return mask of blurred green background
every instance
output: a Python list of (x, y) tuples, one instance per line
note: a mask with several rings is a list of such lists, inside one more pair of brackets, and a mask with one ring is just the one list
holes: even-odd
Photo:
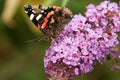
[[(69, 8), (73, 13), (74, 14), (82, 13), (84, 15), (85, 10), (86, 12), (86, 6), (90, 3), (92, 3), (96, 5), (100, 3), (100, 2), (104, 0), (0, 0), (0, 80), (46, 80), (47, 78), (47, 76), (44, 71), (44, 66), (43, 59), (45, 54), (45, 50), (49, 48), (50, 44), (50, 42), (49, 41), (45, 41), (43, 40), (39, 42), (38, 41), (34, 41), (29, 43), (26, 42), (30, 40), (39, 38), (39, 39), (43, 38), (44, 35), (39, 31), (29, 19), (25, 13), (23, 8), (25, 4), (29, 4), (34, 5), (41, 4), (47, 6), (54, 5), (61, 6), (65, 6)], [(86, 76), (81, 77), (79, 76), (74, 79), (77, 80), (120, 80), (120, 70), (112, 71), (110, 70), (112, 65), (111, 61), (108, 61), (102, 65), (98, 64), (95, 67), (94, 71), (85, 75)], [(117, 2), (120, 0), (112, 0)], [(120, 66), (120, 63), (118, 63), (119, 64)]]

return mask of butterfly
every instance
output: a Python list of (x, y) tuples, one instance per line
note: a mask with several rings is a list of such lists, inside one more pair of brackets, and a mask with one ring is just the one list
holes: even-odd
[(47, 7), (39, 5), (37, 6), (25, 5), (24, 8), (25, 12), (28, 16), (30, 20), (34, 23), (39, 30), (43, 32), (48, 40), (50, 40), (56, 38), (56, 36), (60, 34), (60, 33), (64, 28), (67, 23), (72, 19), (72, 12), (67, 8), (63, 7), (53, 6)]

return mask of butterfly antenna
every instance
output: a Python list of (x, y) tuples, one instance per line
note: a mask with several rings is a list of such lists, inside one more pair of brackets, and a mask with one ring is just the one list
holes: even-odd
[(43, 38), (39, 39), (41, 38), (38, 38), (26, 41), (28, 43), (34, 42), (37, 41), (39, 42), (43, 40), (44, 38), (45, 40), (44, 36)]

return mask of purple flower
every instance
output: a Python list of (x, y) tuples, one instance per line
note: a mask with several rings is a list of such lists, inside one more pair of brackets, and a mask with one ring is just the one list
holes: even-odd
[(112, 61), (113, 65), (112, 63), (112, 68), (110, 69), (115, 70), (120, 69), (120, 65), (119, 67), (116, 60), (118, 59), (116, 58), (120, 59), (120, 52), (118, 51), (111, 51), (111, 55)]
[[(99, 5), (95, 7), (93, 4), (90, 4), (87, 8), (86, 17), (82, 16), (81, 14), (75, 15), (68, 25), (66, 25), (64, 30), (51, 42), (51, 46), (50, 47), (46, 52), (46, 54), (44, 60), (45, 69), (47, 74), (50, 74), (51, 78), (51, 80), (53, 79), (60, 80), (72, 80), (72, 76), (77, 75), (82, 75), (88, 72), (90, 72), (94, 69), (93, 65), (97, 62), (103, 63), (104, 62), (107, 60), (107, 56), (109, 55), (111, 51), (113, 51), (117, 44), (118, 44), (117, 35), (115, 32), (119, 32), (120, 30), (120, 24), (119, 26), (120, 20), (120, 15), (118, 15), (118, 12), (120, 12), (118, 5), (115, 3), (110, 3), (110, 1), (104, 1)], [(115, 21), (116, 20), (119, 22), (115, 23)]]
[(112, 57), (115, 58), (120, 58), (120, 52), (116, 51), (112, 51)]
[(120, 8), (117, 3), (108, 1), (103, 1), (105, 2), (101, 2), (100, 5), (96, 6), (96, 8), (93, 4), (89, 4), (87, 7), (87, 10), (85, 14), (87, 18), (87, 21), (91, 23), (92, 23), (93, 27), (102, 27), (110, 29), (108, 30), (113, 30), (115, 32), (119, 32), (120, 30)]

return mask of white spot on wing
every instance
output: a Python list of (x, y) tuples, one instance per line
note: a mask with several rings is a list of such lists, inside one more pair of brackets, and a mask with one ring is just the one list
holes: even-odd
[(45, 10), (41, 10), (41, 13), (45, 12), (43, 11)]
[(46, 9), (44, 10), (48, 9), (48, 7), (42, 6), (42, 9)]
[(30, 20), (33, 20), (34, 16), (34, 14), (31, 14), (30, 16)]
[(42, 16), (40, 13), (36, 18), (36, 20), (39, 20)]

